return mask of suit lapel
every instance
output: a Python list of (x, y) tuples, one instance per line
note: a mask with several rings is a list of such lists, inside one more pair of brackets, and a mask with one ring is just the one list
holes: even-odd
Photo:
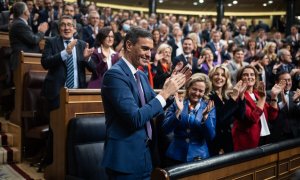
[(120, 66), (128, 78), (130, 83), (132, 87), (132, 92), (137, 103), (138, 101), (139, 103), (137, 104), (141, 104), (139, 98), (138, 90), (137, 88), (137, 84), (133, 75), (130, 69), (123, 59), (121, 59), (120, 62)]

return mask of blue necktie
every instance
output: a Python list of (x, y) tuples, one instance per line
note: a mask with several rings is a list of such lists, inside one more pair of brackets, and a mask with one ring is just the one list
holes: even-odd
[[(143, 107), (145, 104), (145, 99), (144, 94), (142, 90), (141, 82), (140, 77), (137, 71), (135, 74), (134, 74), (137, 81), (138, 92), (139, 94), (140, 100)], [(152, 130), (150, 121), (147, 121), (146, 125), (148, 138), (151, 139), (152, 139)]]
[[(74, 88), (74, 68), (73, 59), (73, 55), (70, 55), (66, 61), (67, 71), (66, 86), (68, 88)], [(65, 41), (67, 45), (71, 42), (69, 41)]]

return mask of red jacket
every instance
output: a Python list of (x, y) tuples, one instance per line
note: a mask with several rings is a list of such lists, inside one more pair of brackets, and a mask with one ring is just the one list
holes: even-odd
[[(250, 93), (245, 92), (246, 108), (245, 114), (243, 119), (239, 119), (235, 118), (232, 131), (233, 140), (234, 146), (234, 150), (236, 151), (248, 149), (257, 147), (259, 145), (261, 126), (260, 120), (260, 116), (264, 113), (267, 121), (271, 121), (276, 119), (278, 115), (278, 109), (276, 109), (271, 106), (267, 103), (266, 102), (263, 110), (256, 106), (256, 104), (252, 99), (249, 94)], [(252, 92), (255, 94), (256, 99), (258, 99), (257, 91)]]

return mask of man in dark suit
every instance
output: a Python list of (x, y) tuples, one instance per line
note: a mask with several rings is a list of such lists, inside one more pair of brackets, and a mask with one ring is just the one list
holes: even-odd
[(67, 60), (72, 56), (73, 60), (74, 76), (74, 85), (67, 88), (86, 88), (87, 84), (85, 74), (85, 70), (86, 66), (91, 71), (94, 67), (91, 60), (89, 61), (94, 48), (89, 49), (88, 44), (80, 40), (74, 39), (73, 36), (76, 31), (76, 22), (72, 16), (65, 15), (61, 17), (59, 22), (60, 30), (60, 35), (52, 38), (47, 39), (41, 61), (41, 63), (44, 69), (48, 70), (47, 74), (42, 91), (42, 95), (44, 95), (49, 101), (51, 106), (51, 110), (59, 107), (59, 92), (62, 87), (66, 86), (67, 74)]
[(82, 34), (82, 40), (88, 43), (90, 47), (94, 47), (95, 40), (96, 36), (98, 33), (99, 28), (98, 26), (100, 18), (99, 13), (96, 11), (90, 11), (88, 17), (88, 22), (89, 24), (87, 26), (83, 27)]
[(11, 59), (9, 64), (12, 71), (16, 69), (19, 63), (19, 56), (21, 51), (28, 52), (32, 52), (36, 53), (40, 51), (39, 46), (39, 42), (43, 39), (44, 35), (48, 28), (48, 24), (46, 23), (42, 23), (38, 28), (39, 33), (35, 34), (34, 34), (31, 29), (27, 22), (30, 16), (30, 13), (28, 9), (26, 4), (22, 2), (16, 2), (13, 7), (14, 21), (10, 29), (9, 34), (10, 43), (12, 50)]
[(188, 63), (192, 68), (192, 72), (193, 74), (199, 72), (200, 72), (202, 62), (199, 58), (199, 61), (197, 58), (193, 57), (192, 51), (194, 48), (194, 44), (192, 39), (187, 37), (183, 40), (182, 46), (183, 52), (183, 53), (178, 56), (177, 56), (173, 59), (172, 66), (172, 70), (174, 70), (176, 66), (177, 66), (179, 62), (182, 62), (185, 67)]
[[(63, 14), (65, 15), (69, 15), (73, 17), (74, 19), (75, 13), (75, 9), (74, 4), (70, 3), (66, 3), (63, 8)], [(58, 36), (59, 34), (59, 21), (57, 20), (55, 21), (53, 21), (51, 25), (51, 37)], [(80, 23), (76, 23), (76, 32), (74, 36), (74, 37), (78, 39), (82, 39), (82, 25)]]
[(278, 100), (276, 99), (271, 99), (271, 101), (278, 101), (278, 106), (280, 110), (279, 113), (278, 120), (270, 124), (271, 136), (271, 141), (274, 142), (285, 140), (293, 138), (300, 137), (300, 123), (299, 119), (300, 109), (300, 92), (299, 88), (296, 92), (291, 91), (292, 83), (291, 74), (287, 71), (280, 71), (282, 72), (278, 72), (277, 77), (276, 83), (283, 83), (285, 86), (284, 91), (285, 92), (280, 95), (282, 96), (278, 96)]
[[(90, 60), (90, 57), (94, 49), (94, 48), (89, 49), (88, 44), (80, 40), (74, 39), (73, 36), (76, 31), (76, 20), (74, 20), (72, 16), (63, 15), (59, 21), (60, 31), (60, 36), (53, 37), (46, 40), (44, 51), (41, 59), (41, 63), (44, 69), (48, 70), (42, 89), (41, 94), (46, 100), (47, 107), (49, 107), (44, 111), (48, 111), (48, 116), (52, 110), (59, 108), (60, 92), (61, 87), (73, 88), (83, 88), (87, 87), (85, 72), (86, 66), (90, 71), (95, 67)], [(52, 162), (52, 132), (50, 127), (49, 132), (49, 144), (47, 149), (51, 152), (48, 152), (44, 163), (49, 164)]]
[(210, 48), (214, 56), (214, 62), (218, 62), (218, 64), (220, 64), (227, 60), (230, 60), (231, 58), (228, 52), (227, 51), (228, 45), (223, 44), (220, 40), (221, 36), (221, 33), (218, 31), (213, 31), (212, 34), (212, 41), (207, 43), (206, 46), (208, 48)]
[(150, 126), (152, 118), (164, 113), (163, 109), (169, 96), (173, 95), (184, 83), (191, 73), (188, 69), (184, 74), (183, 71), (176, 74), (174, 73), (169, 80), (167, 80), (161, 92), (157, 95), (152, 89), (145, 74), (141, 71), (137, 70), (138, 66), (145, 66), (150, 62), (151, 50), (153, 46), (152, 36), (150, 32), (138, 27), (132, 27), (127, 33), (124, 40), (124, 57), (116, 63), (112, 68), (108, 70), (104, 76), (102, 91), (102, 96), (106, 118), (107, 134), (102, 164), (105, 168), (110, 179), (150, 179), (150, 174), (152, 170), (151, 154), (150, 149), (155, 141), (155, 133), (152, 133), (152, 126)]

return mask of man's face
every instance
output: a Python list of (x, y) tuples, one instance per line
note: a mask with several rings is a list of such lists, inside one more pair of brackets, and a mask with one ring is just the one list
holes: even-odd
[(44, 3), (45, 8), (49, 11), (52, 10), (52, 1), (50, 0), (45, 0)]
[(150, 38), (138, 38), (138, 40), (136, 44), (134, 45), (129, 41), (126, 42), (127, 50), (129, 54), (129, 58), (131, 59), (128, 59), (135, 68), (137, 68), (140, 66), (145, 66), (148, 64), (149, 64), (151, 56), (151, 51), (153, 47), (153, 40)]
[(291, 33), (292, 35), (296, 35), (298, 32), (297, 28), (295, 27), (291, 27)]
[(292, 86), (292, 84), (291, 75), (289, 73), (285, 73), (279, 76), (279, 82), (283, 81), (285, 86), (284, 91), (290, 91)]
[(213, 41), (214, 43), (218, 43), (220, 40), (220, 34), (218, 33), (214, 33), (212, 36)]
[(240, 32), (242, 35), (246, 35), (247, 30), (245, 26), (242, 26)]
[(185, 40), (184, 41), (182, 46), (183, 48), (183, 52), (186, 54), (190, 54), (192, 52), (193, 48), (193, 41), (191, 39), (187, 39)]
[(99, 24), (99, 14), (95, 13), (91, 13), (89, 19), (91, 25), (94, 26)]
[(282, 59), (283, 63), (291, 63), (292, 62), (292, 58), (291, 53), (287, 50), (285, 50), (282, 55)]
[(75, 26), (74, 28), (73, 20), (71, 19), (63, 19), (61, 20), (60, 29), (60, 35), (61, 35), (63, 39), (71, 39), (76, 31)]
[(33, 8), (33, 1), (27, 1), (26, 3), (29, 11), (31, 12)]
[(64, 9), (64, 15), (69, 15), (73, 17), (74, 17), (75, 14), (74, 7), (69, 5), (66, 5)]

